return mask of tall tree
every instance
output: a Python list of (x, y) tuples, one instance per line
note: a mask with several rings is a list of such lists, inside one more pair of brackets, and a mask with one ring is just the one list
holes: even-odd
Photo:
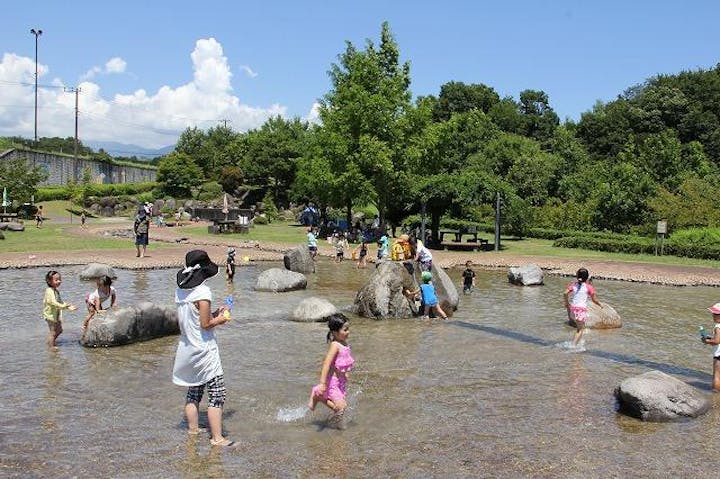
[(466, 113), (477, 109), (487, 114), (494, 105), (500, 102), (500, 97), (492, 88), (482, 84), (472, 84), (468, 85), (461, 82), (456, 82), (452, 81), (441, 86), (438, 102), (433, 114), (435, 121), (445, 121), (450, 119), (453, 114), (460, 113)]
[[(374, 191), (363, 191), (361, 197), (375, 196), (381, 221), (385, 220), (386, 212), (396, 190), (399, 166), (402, 160), (402, 143), (400, 121), (409, 107), (410, 97), (410, 86), (409, 63), (399, 64), (399, 50), (387, 22), (382, 24), (379, 47), (367, 39), (364, 50), (359, 50), (349, 41), (337, 64), (333, 64), (329, 73), (333, 87), (321, 101), (319, 112), (322, 125), (318, 134), (321, 155), (326, 158), (334, 175), (339, 177), (357, 167), (360, 175), (367, 180)], [(352, 198), (345, 197), (343, 205), (349, 212), (354, 202)]]

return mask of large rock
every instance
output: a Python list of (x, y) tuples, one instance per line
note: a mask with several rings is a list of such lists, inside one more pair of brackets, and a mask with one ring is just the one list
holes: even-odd
[(625, 379), (615, 391), (615, 395), (619, 402), (621, 412), (645, 421), (659, 422), (698, 417), (708, 411), (710, 407), (710, 402), (707, 396), (695, 388), (673, 377), (659, 371), (650, 371), (641, 375)]
[(278, 268), (271, 268), (262, 272), (258, 277), (255, 288), (258, 291), (282, 292), (303, 289), (307, 288), (307, 279), (304, 274)]
[[(459, 302), (459, 293), (456, 286), (444, 270), (441, 268), (434, 266), (432, 269), (432, 274), (433, 276), (432, 283), (435, 287), (439, 303), (442, 308), (448, 316), (452, 316), (453, 311), (457, 310)], [(420, 274), (417, 267), (415, 269), (416, 278), (419, 283)]]
[(112, 267), (106, 264), (98, 263), (90, 263), (80, 272), (79, 276), (81, 280), (96, 280), (105, 276), (108, 276), (112, 279), (116, 279), (117, 276)]
[(1, 240), (5, 239), (4, 235), (0, 230), (0, 240)]
[(24, 224), (15, 222), (2, 222), (4, 223), (0, 223), (0, 230), (3, 230), (20, 232), (25, 230), (25, 228)]
[(326, 322), (333, 317), (345, 317), (332, 303), (325, 299), (316, 297), (311, 297), (302, 300), (292, 311), (290, 319), (297, 322)]
[(301, 245), (287, 251), (284, 255), (283, 259), (285, 268), (291, 271), (304, 274), (315, 272), (315, 265), (307, 246)]
[[(612, 306), (605, 302), (601, 302), (603, 306), (601, 307), (590, 301), (588, 301), (588, 311), (585, 326), (592, 329), (609, 329), (622, 327), (622, 320), (620, 316)], [(576, 324), (573, 318), (569, 318), (568, 323), (575, 328)]]
[(118, 346), (165, 336), (179, 334), (177, 311), (174, 306), (159, 306), (149, 302), (142, 302), (132, 307), (117, 309), (106, 310), (96, 313), (90, 322), (88, 328), (80, 342), (84, 346), (90, 347), (107, 346)]
[(526, 286), (537, 285), (542, 285), (544, 281), (544, 273), (540, 267), (532, 263), (518, 267), (511, 267), (508, 273), (508, 281), (513, 284)]
[(354, 302), (353, 308), (357, 315), (378, 319), (399, 318), (409, 318), (415, 316), (417, 312), (414, 302), (407, 299), (403, 294), (403, 287), (412, 290), (417, 288), (416, 282), (402, 263), (389, 261), (381, 261), (378, 265), (365, 284), (358, 292)]

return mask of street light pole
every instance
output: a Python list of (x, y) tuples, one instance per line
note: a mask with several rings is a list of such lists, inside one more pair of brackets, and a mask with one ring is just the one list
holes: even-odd
[(35, 145), (37, 146), (38, 139), (37, 128), (37, 114), (38, 92), (38, 37), (43, 34), (42, 30), (33, 28), (29, 31), (35, 36), (35, 97), (34, 120), (34, 137)]

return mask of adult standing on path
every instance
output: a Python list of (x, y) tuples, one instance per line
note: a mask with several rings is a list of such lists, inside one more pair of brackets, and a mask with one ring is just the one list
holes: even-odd
[(137, 252), (136, 257), (144, 257), (146, 253), (146, 249), (149, 242), (149, 232), (150, 220), (144, 208), (141, 207), (135, 219), (134, 225), (135, 241)]

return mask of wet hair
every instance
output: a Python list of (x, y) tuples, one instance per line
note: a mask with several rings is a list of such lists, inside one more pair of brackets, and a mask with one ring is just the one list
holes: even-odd
[(578, 268), (576, 275), (576, 279), (580, 282), (586, 282), (589, 278), (589, 271), (585, 268), (580, 268), (579, 270)]
[(466, 261), (465, 265), (468, 267), (472, 265), (472, 261), (468, 260), (469, 261)]
[(108, 276), (104, 276), (100, 278), (99, 278), (98, 282), (100, 285), (108, 287), (112, 285), (112, 278), (111, 278)]
[(50, 282), (53, 276), (57, 274), (59, 274), (59, 272), (55, 270), (50, 270), (46, 273), (45, 278), (46, 282), (50, 287)]
[(348, 321), (348, 320), (345, 316), (335, 314), (337, 315), (332, 315), (328, 321), (328, 326), (329, 330), (326, 337), (326, 341), (329, 342), (331, 341), (333, 332), (339, 332), (342, 328)]

